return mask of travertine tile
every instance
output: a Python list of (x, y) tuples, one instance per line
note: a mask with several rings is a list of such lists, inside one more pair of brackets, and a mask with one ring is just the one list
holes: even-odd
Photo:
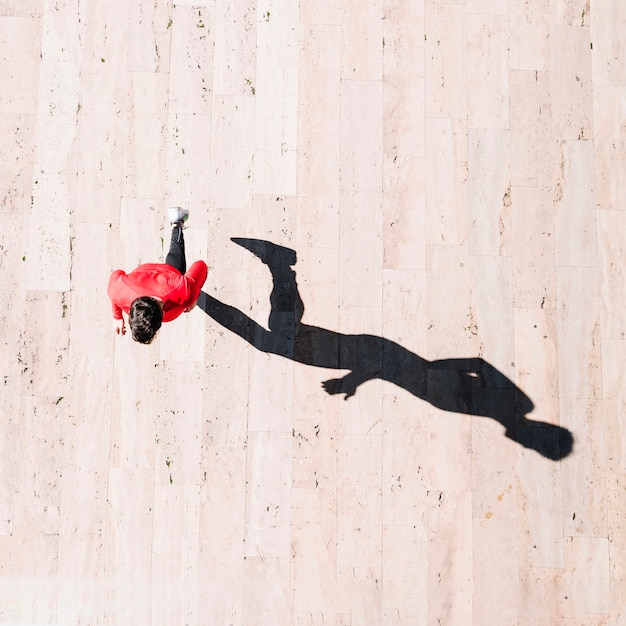
[(513, 235), (512, 227), (510, 173), (510, 135), (506, 130), (471, 129), (468, 134), (468, 189), (470, 254), (483, 255), (510, 255)]
[(427, 622), (427, 603), (423, 600), (427, 595), (427, 569), (425, 557), (428, 549), (426, 528), (419, 526), (394, 526), (383, 526), (383, 565), (382, 614), (380, 623), (386, 626), (399, 626), (403, 624), (421, 624)]
[(383, 109), (383, 83), (375, 80), (368, 81), (343, 78), (341, 85), (340, 152), (340, 183), (342, 191), (353, 191), (379, 193), (382, 187), (382, 134), (381, 113)]
[[(598, 282), (596, 269), (580, 268), (560, 268), (558, 272), (558, 303), (559, 317), (557, 322), (559, 338), (559, 393), (562, 398), (601, 398), (601, 376), (600, 313), (599, 308), (591, 304), (598, 301)], [(583, 309), (578, 304), (584, 301), (588, 303)]]
[(555, 204), (556, 204), (555, 243), (556, 262), (560, 265), (583, 266), (596, 266), (598, 261), (596, 219), (594, 200), (593, 159), (593, 143), (586, 141), (565, 142), (561, 147), (561, 171), (557, 180)]
[(509, 65), (512, 70), (548, 70), (550, 61), (550, 0), (532, 0), (528, 2), (508, 4), (509, 26)]
[(624, 340), (616, 339), (603, 339), (601, 344), (602, 354), (602, 374), (603, 386), (602, 391), (604, 415), (604, 435), (607, 470), (615, 474), (626, 474), (626, 435), (622, 418), (626, 404), (626, 384), (623, 374), (626, 363), (626, 346)]
[(550, 72), (546, 70), (525, 71), (511, 70), (509, 76), (510, 118), (511, 182), (513, 186), (550, 188), (552, 184), (555, 144), (552, 135), (551, 92)]
[(382, 466), (382, 439), (380, 435), (345, 434), (339, 437), (338, 446), (337, 511), (337, 565), (340, 571), (353, 571), (363, 568), (380, 568), (382, 563), (382, 538), (380, 530), (382, 519), (382, 496), (380, 485)]
[(428, 549), (427, 623), (435, 623), (439, 620), (454, 623), (472, 623), (472, 584), (473, 558), (471, 544), (472, 523), (471, 506), (471, 497), (469, 492), (452, 492), (430, 491), (429, 496), (428, 535), (427, 533)]
[[(0, 109), (1, 113), (26, 114), (33, 114), (37, 112), (39, 78), (40, 73), (41, 59), (39, 54), (42, 38), (42, 22), (39, 17), (20, 16), (0, 17), (0, 47), (7, 52), (0, 62), (0, 71), (4, 79), (0, 88)], [(6, 12), (0, 12), (4, 16)]]
[(344, 0), (342, 10), (342, 79), (350, 80), (379, 81), (382, 76), (383, 16), (383, 0), (374, 0), (365, 4), (356, 0)]
[(609, 543), (607, 537), (567, 537), (564, 543), (564, 549), (565, 583), (569, 589), (567, 600), (563, 604), (564, 616), (569, 617), (583, 616), (587, 614), (607, 614), (609, 610)]
[(425, 190), (426, 210), (425, 232), (427, 244), (436, 244), (459, 245), (466, 241), (468, 234), (468, 133), (466, 120), (440, 119), (426, 119), (426, 149), (429, 156), (426, 162), (426, 179), (428, 183)]
[(426, 2), (425, 7), (425, 113), (428, 118), (441, 118), (462, 119), (466, 117), (468, 79), (467, 74), (466, 44), (467, 28), (465, 7), (461, 4), (434, 3)]
[(511, 191), (512, 226), (515, 237), (512, 244), (514, 287), (514, 306), (524, 308), (554, 309), (556, 305), (555, 236), (555, 220), (551, 189), (531, 187), (514, 187)]
[(519, 585), (514, 583), (519, 579), (519, 565), (516, 556), (508, 557), (511, 553), (515, 555), (517, 551), (517, 544), (515, 540), (517, 532), (517, 521), (513, 519), (476, 519), (473, 524), (474, 560), (473, 579), (479, 579), (482, 583), (474, 595), (472, 603), (473, 609), (473, 623), (488, 623), (496, 614), (499, 624), (518, 625), (518, 605), (513, 599), (519, 597)]
[(505, 129), (509, 127), (509, 102), (508, 91), (509, 81), (507, 17), (503, 15), (467, 15), (467, 57), (468, 91), (467, 95), (468, 123), (470, 128)]
[[(3, 356), (0, 380), (0, 622), (49, 624), (390, 625), (511, 623), (527, 626), (621, 625), (625, 614), (624, 467), (624, 231), (626, 71), (623, 3), (580, 0), (410, 0), (195, 1), (118, 3), (114, 0), (0, 0), (0, 129), (4, 131), (0, 185)], [(164, 328), (150, 347), (113, 335), (106, 285), (111, 270), (164, 259), (169, 235), (164, 207), (188, 207), (187, 261), (203, 258), (211, 266), (200, 307)], [(305, 311), (293, 341), (280, 357), (268, 328), (272, 275), (258, 257), (231, 241), (234, 236), (268, 240), (296, 251), (295, 277)]]
[(290, 562), (288, 558), (272, 558), (250, 557), (246, 559), (244, 573), (245, 579), (243, 617), (243, 624), (254, 626), (269, 626), (273, 624), (286, 624), (292, 622), (293, 612), (293, 594), (290, 588)]
[(626, 335), (626, 315), (623, 304), (624, 291), (621, 287), (626, 280), (626, 213), (622, 211), (597, 211), (598, 241), (600, 245), (598, 261), (601, 333), (603, 338), (614, 338), (623, 339)]
[(250, 434), (248, 440), (248, 463), (246, 509), (245, 555), (249, 561), (272, 559), (280, 561), (290, 556), (291, 488), (292, 433), (280, 432), (256, 432)]

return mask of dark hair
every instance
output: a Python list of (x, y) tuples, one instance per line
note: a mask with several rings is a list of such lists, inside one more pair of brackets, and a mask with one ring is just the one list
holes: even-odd
[(135, 341), (144, 344), (150, 344), (162, 324), (163, 312), (159, 302), (152, 297), (144, 296), (134, 300), (131, 305), (129, 315), (129, 324), (132, 336)]

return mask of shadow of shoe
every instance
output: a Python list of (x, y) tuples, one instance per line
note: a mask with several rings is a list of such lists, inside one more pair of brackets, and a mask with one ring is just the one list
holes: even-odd
[(231, 241), (247, 249), (260, 259), (262, 262), (270, 267), (289, 266), (296, 264), (297, 260), (297, 256), (294, 250), (264, 240), (244, 238), (231, 238)]

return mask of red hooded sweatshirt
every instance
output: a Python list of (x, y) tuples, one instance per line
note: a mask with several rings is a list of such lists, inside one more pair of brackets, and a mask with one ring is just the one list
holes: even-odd
[(112, 303), (113, 319), (122, 319), (122, 310), (128, 314), (132, 302), (137, 298), (143, 296), (150, 296), (160, 298), (164, 303), (163, 321), (167, 322), (176, 318), (187, 308), (195, 304), (208, 273), (207, 265), (202, 261), (196, 261), (184, 276), (176, 269), (166, 264), (143, 264), (128, 274), (121, 270), (117, 270), (112, 273), (109, 282), (107, 291)]

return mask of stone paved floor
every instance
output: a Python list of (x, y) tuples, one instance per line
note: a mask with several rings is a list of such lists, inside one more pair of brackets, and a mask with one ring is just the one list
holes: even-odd
[[(2, 338), (0, 421), (0, 623), (38, 625), (383, 626), (585, 626), (626, 624), (626, 209), (626, 4), (618, 0), (184, 0), (0, 0), (0, 169)], [(156, 342), (146, 347), (113, 335), (106, 286), (110, 271), (164, 258), (169, 237), (165, 206), (189, 207), (188, 260), (205, 259), (211, 269), (198, 307), (162, 329)], [(272, 243), (295, 250), (297, 261), (290, 267)]]

